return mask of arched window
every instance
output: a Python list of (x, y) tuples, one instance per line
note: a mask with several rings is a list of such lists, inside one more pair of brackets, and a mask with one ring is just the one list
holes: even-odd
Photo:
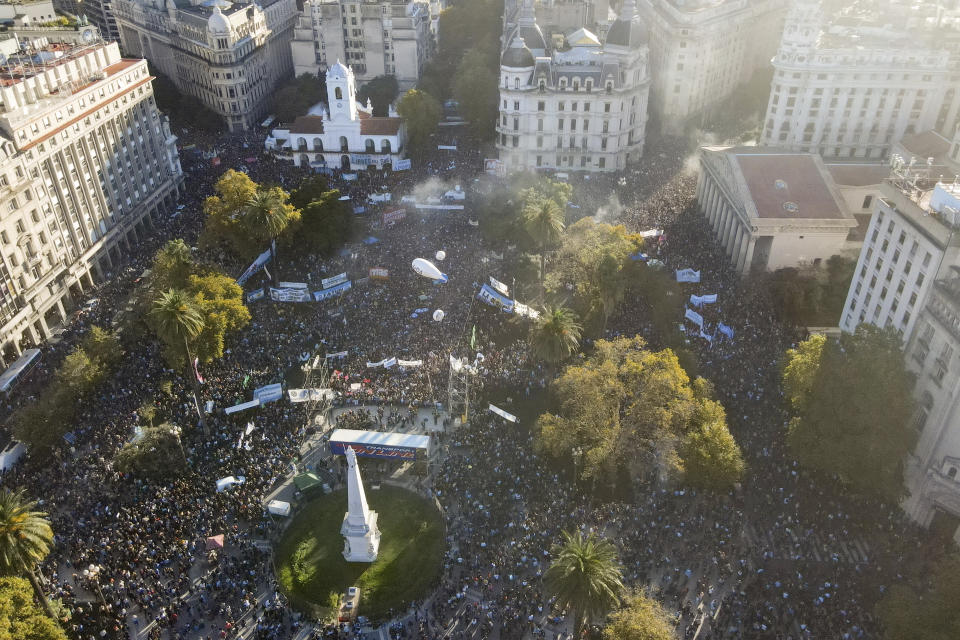
[(321, 138), (317, 137), (315, 138), (314, 139), (314, 151), (322, 152), (323, 150), (323, 143)]
[(298, 140), (298, 149), (301, 150), (306, 150), (307, 148), (307, 141), (304, 137), (300, 137)]
[(342, 90), (340, 87), (336, 87), (335, 90), (335, 98), (339, 100), (342, 99)]
[(373, 140), (368, 138), (365, 142), (365, 149), (366, 153), (371, 153), (375, 152), (375, 144)]
[(340, 140), (340, 150), (346, 152), (344, 151), (348, 151), (348, 141), (346, 137), (341, 135)]
[(384, 139), (381, 143), (381, 152), (387, 154), (392, 153), (392, 148), (391, 143), (389, 139)]
[(515, 77), (515, 89), (519, 89), (520, 87), (520, 80), (518, 76), (516, 79)]
[(957, 473), (958, 471), (956, 467), (950, 467), (950, 468), (947, 473), (947, 476), (952, 479), (954, 479), (957, 477)]
[(300, 157), (300, 166), (303, 167), (308, 167), (310, 166), (310, 162), (309, 157), (307, 154), (301, 154)]

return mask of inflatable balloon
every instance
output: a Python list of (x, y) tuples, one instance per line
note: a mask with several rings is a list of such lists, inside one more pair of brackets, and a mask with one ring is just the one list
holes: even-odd
[(440, 280), (443, 282), (447, 282), (447, 276), (440, 271), (434, 264), (427, 260), (422, 258), (418, 258), (412, 261), (412, 269), (418, 274), (424, 277), (434, 280)]
[(446, 254), (445, 251), (441, 250), (435, 254), (436, 261), (442, 261), (446, 258)]
[(445, 315), (444, 311), (440, 309), (438, 309), (434, 311), (433, 316), (433, 320), (438, 322), (442, 321)]

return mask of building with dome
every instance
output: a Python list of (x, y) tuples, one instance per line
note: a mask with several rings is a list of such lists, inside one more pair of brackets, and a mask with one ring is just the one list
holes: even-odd
[(297, 167), (311, 167), (316, 170), (333, 169), (352, 171), (393, 166), (405, 155), (405, 130), (403, 120), (390, 105), (388, 117), (374, 117), (369, 99), (365, 107), (356, 101), (356, 78), (353, 70), (338, 60), (326, 70), (327, 102), (315, 104), (306, 115), (298, 117), (290, 127), (273, 129), (265, 144), (268, 150), (278, 151), (281, 157), (291, 160)]
[(187, 3), (170, 0), (114, 0), (114, 12), (119, 26), (122, 45), (128, 55), (147, 58), (157, 69), (174, 81), (182, 92), (194, 96), (222, 117), (231, 131), (246, 129), (262, 120), (269, 110), (273, 92), (278, 82), (289, 75), (293, 68), (290, 46), (297, 12), (295, 0), (268, 0), (232, 2), (228, 0), (191, 0)]
[(583, 27), (565, 36), (563, 48), (554, 49), (537, 24), (532, 0), (523, 0), (515, 24), (506, 35), (500, 66), (497, 147), (504, 170), (619, 171), (642, 156), (650, 79), (647, 64), (647, 28), (637, 16), (634, 0), (626, 0), (616, 20), (612, 22), (604, 41)]

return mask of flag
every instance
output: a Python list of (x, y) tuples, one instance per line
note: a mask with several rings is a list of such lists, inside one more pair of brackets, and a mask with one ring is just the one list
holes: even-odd
[(470, 342), (471, 348), (471, 350), (476, 350), (476, 325), (473, 325), (472, 330)]
[(242, 384), (243, 388), (246, 388), (250, 380), (250, 376), (251, 375), (247, 374), (244, 379)]
[(201, 384), (203, 384), (204, 380), (200, 374), (198, 369), (199, 359), (195, 357), (194, 364), (194, 369), (197, 381)]

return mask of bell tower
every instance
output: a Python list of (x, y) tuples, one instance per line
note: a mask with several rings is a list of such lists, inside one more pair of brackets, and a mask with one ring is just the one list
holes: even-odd
[(331, 121), (357, 120), (357, 112), (355, 79), (353, 71), (344, 65), (339, 60), (326, 71), (326, 81), (329, 115)]

